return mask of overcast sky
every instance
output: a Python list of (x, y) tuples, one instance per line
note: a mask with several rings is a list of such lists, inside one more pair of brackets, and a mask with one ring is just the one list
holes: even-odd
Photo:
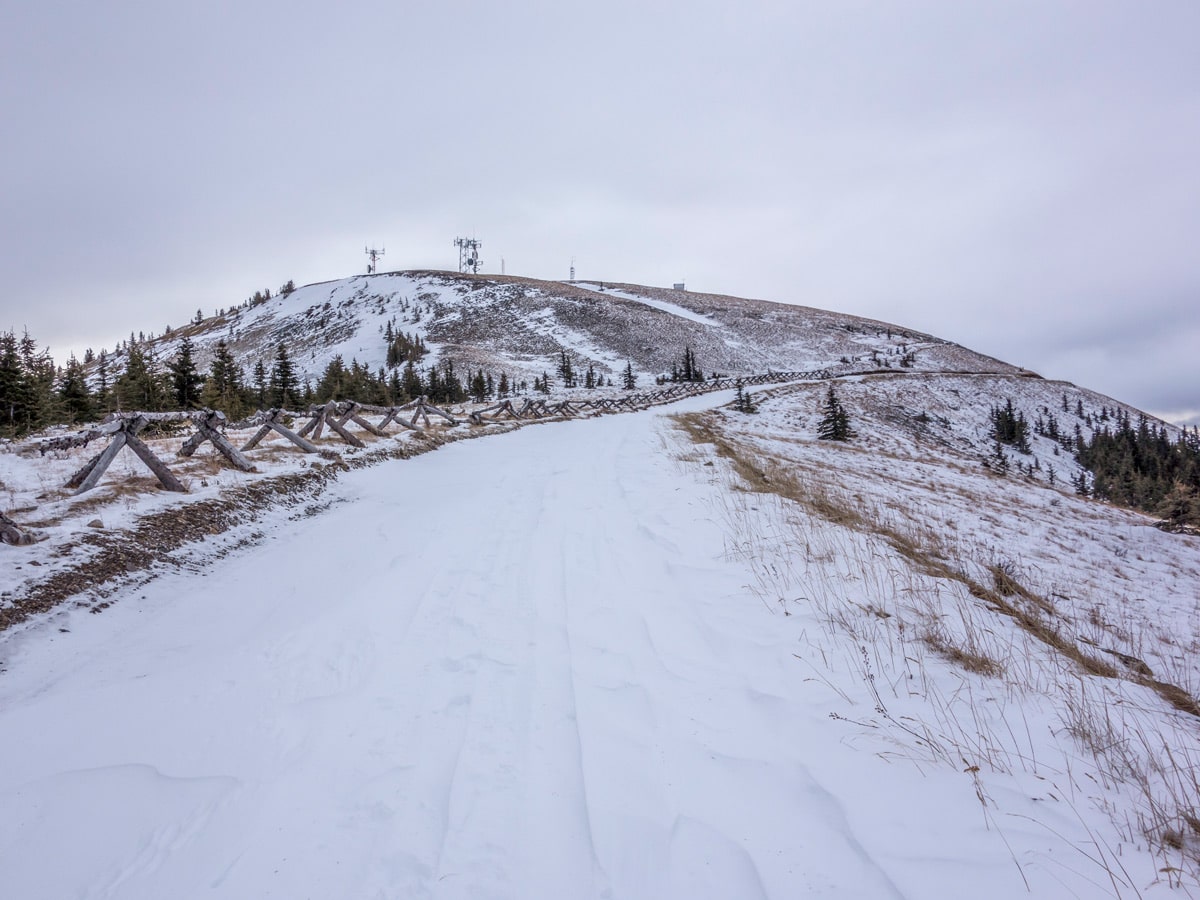
[(1175, 421), (1200, 421), (1200, 6), (1195, 0), (945, 2), (558, 0), (508, 2), (81, 2), (0, 0), (1, 261), (0, 330), (25, 328), (62, 363), (68, 352), (109, 346), (133, 330), (157, 331), (293, 279), (299, 284), (365, 272), (364, 245), (387, 246), (381, 269), (455, 268), (454, 236), (476, 234), (487, 271), (566, 279), (573, 256), (579, 277), (692, 288), (846, 311), (924, 330), (1052, 377), (1071, 380)]

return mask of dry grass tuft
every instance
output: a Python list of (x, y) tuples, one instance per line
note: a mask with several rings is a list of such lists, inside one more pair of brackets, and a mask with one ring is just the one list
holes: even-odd
[[(1015, 564), (997, 560), (994, 546), (968, 540), (950, 523), (939, 532), (936, 515), (925, 522), (915, 511), (842, 488), (834, 471), (800, 454), (784, 460), (727, 430), (727, 418), (720, 411), (675, 416), (679, 429), (695, 443), (709, 445), (735, 478), (724, 514), (731, 530), (730, 553), (750, 564), (755, 576), (750, 588), (772, 610), (804, 602), (826, 621), (829, 638), (849, 639), (863, 656), (850, 667), (875, 690), (888, 683), (898, 696), (921, 697), (928, 707), (920, 719), (891, 720), (878, 692), (876, 712), (915, 737), (919, 751), (952, 763), (962, 756), (1001, 772), (1040, 770), (1032, 736), (1022, 745), (1019, 727), (977, 705), (969, 679), (951, 694), (942, 693), (934, 673), (925, 669), (924, 650), (950, 662), (960, 671), (994, 680), (1001, 692), (1036, 694), (1053, 704), (1060, 722), (1096, 768), (1086, 775), (1125, 799), (1119, 808), (1095, 797), (1130, 844), (1148, 839), (1166, 865), (1160, 870), (1174, 887), (1200, 877), (1200, 767), (1190, 722), (1147, 701), (1142, 689), (1154, 691), (1172, 709), (1200, 719), (1200, 704), (1186, 688), (1155, 677), (1139, 657), (1100, 644), (1125, 633), (1134, 652), (1143, 632), (1132, 617), (1113, 626), (1095, 612), (1077, 622), (1055, 605), (1055, 596), (1071, 607), (1061, 585), (1035, 592)], [(1118, 896), (1135, 889), (1110, 848), (1096, 850)], [(837, 671), (835, 644), (812, 642), (808, 646), (831, 671)], [(776, 497), (775, 504), (737, 499), (740, 493)], [(1096, 641), (1075, 633), (1080, 624), (1090, 623)], [(836, 447), (829, 452), (862, 453), (854, 448)], [(828, 678), (821, 678), (841, 696), (850, 699)], [(1065, 777), (1075, 783), (1068, 758)]]

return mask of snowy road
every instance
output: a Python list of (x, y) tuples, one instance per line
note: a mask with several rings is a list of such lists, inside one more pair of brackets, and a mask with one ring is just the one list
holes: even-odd
[[(744, 588), (745, 572), (723, 556), (723, 539), (705, 500), (719, 490), (684, 472), (663, 445), (669, 429), (661, 411), (529, 428), (345, 475), (326, 513), (292, 523), (279, 514), (262, 545), (196, 575), (166, 575), (98, 616), (74, 613), (0, 645), (7, 669), (0, 681), (0, 894), (14, 898), (689, 898), (962, 896), (1011, 896), (1023, 889), (1017, 872), (975, 812), (920, 814), (948, 788), (935, 779), (897, 778), (876, 757), (840, 748), (825, 700), (793, 658), (798, 624), (770, 612)], [(703, 408), (723, 399), (707, 396), (670, 409)], [(887, 803), (867, 803), (870, 792), (891, 789)]]

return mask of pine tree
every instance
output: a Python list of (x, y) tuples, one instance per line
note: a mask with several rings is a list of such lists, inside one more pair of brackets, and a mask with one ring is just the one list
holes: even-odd
[(196, 409), (199, 405), (204, 378), (197, 370), (192, 354), (193, 346), (190, 338), (185, 336), (181, 342), (177, 357), (168, 364), (176, 408), (182, 410)]
[(267, 371), (264, 363), (261, 359), (256, 362), (253, 372), (253, 384), (252, 401), (261, 410), (265, 410), (268, 406), (268, 380)]
[(511, 391), (509, 379), (506, 372), (502, 372), (497, 387), (497, 394), (500, 399), (504, 399), (508, 397)]
[(822, 408), (823, 416), (818, 425), (818, 438), (824, 440), (847, 441), (856, 435), (850, 424), (848, 415), (834, 392), (833, 385), (829, 384), (827, 396)]
[(340, 354), (334, 356), (327, 365), (315, 389), (315, 400), (319, 403), (324, 403), (346, 399), (349, 387), (350, 377)]
[(564, 387), (570, 388), (575, 386), (575, 378), (573, 365), (570, 357), (566, 350), (562, 349), (560, 352), (560, 359), (557, 371), (562, 381)]
[(16, 436), (27, 430), (27, 408), (30, 401), (28, 388), (16, 339), (12, 331), (0, 333), (0, 428), (9, 435)]
[(417, 398), (424, 393), (424, 387), (420, 375), (417, 371), (413, 360), (409, 359), (405, 365), (403, 371), (402, 386), (403, 390), (402, 399), (406, 402)]
[(119, 408), (128, 411), (156, 412), (161, 410), (165, 393), (161, 377), (157, 369), (157, 363), (150, 348), (144, 349), (135, 343), (131, 343), (128, 349), (125, 372), (119, 377), (114, 385), (114, 392)]
[(686, 346), (682, 359), (682, 366), (673, 367), (672, 381), (699, 382), (704, 380), (703, 373), (696, 361), (695, 355), (690, 346)]
[(58, 387), (58, 397), (65, 417), (71, 422), (89, 422), (95, 418), (95, 405), (88, 386), (83, 365), (72, 355), (68, 360)]
[(206, 407), (223, 412), (228, 416), (239, 418), (247, 410), (243, 395), (243, 374), (224, 341), (220, 340), (215, 349), (208, 376), (205, 380), (201, 394), (201, 401)]
[(999, 440), (994, 440), (991, 454), (985, 459), (984, 464), (990, 469), (1000, 475), (1006, 475), (1009, 471), (1011, 463), (1009, 458), (1004, 452), (1002, 444)]
[(299, 385), (295, 370), (285, 345), (281, 342), (278, 346), (273, 366), (270, 375), (271, 401), (272, 405), (277, 408), (288, 408), (296, 405), (296, 397)]
[(622, 375), (622, 386), (624, 390), (632, 390), (636, 387), (637, 377), (633, 372), (631, 362), (628, 362)]
[(757, 406), (753, 403), (753, 399), (749, 393), (744, 391), (740, 382), (737, 387), (737, 392), (734, 404), (735, 408), (740, 412), (748, 414), (752, 414), (757, 412)]
[(990, 411), (991, 427), (990, 435), (992, 439), (1000, 443), (1015, 447), (1021, 454), (1031, 454), (1031, 449), (1028, 438), (1028, 423), (1023, 413), (1015, 410), (1011, 399), (1007, 399), (1004, 407), (992, 407)]
[(477, 403), (481, 403), (485, 401), (487, 397), (487, 384), (482, 370), (479, 370), (470, 380), (470, 391), (472, 399)]
[(57, 370), (47, 349), (39, 350), (35, 341), (26, 331), (19, 343), (20, 365), (23, 385), (25, 430), (30, 431), (48, 424), (52, 417), (55, 398), (54, 383), (57, 376)]
[(108, 411), (110, 402), (108, 356), (106, 350), (102, 349), (96, 360), (96, 384), (95, 401), (99, 411)]

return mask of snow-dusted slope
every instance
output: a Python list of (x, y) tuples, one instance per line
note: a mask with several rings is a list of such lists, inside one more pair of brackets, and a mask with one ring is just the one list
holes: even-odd
[[(903, 677), (865, 678), (856, 635), (839, 637), (822, 605), (788, 594), (782, 605), (761, 591), (763, 563), (789, 560), (854, 616), (874, 603), (894, 617), (924, 582), (867, 539), (813, 525), (808, 546), (789, 547), (784, 529), (808, 514), (760, 493), (730, 492), (728, 460), (688, 441), (659, 411), (534, 427), (347, 474), (334, 490), (331, 510), (297, 522), (269, 513), (261, 544), (196, 574), (166, 574), (97, 616), (66, 611), (6, 639), (0, 693), (0, 862), (5, 896), (104, 898), (756, 898), (1003, 898), (1170, 894), (1154, 860), (1101, 809), (1106, 796), (1081, 758), (1062, 771), (1072, 740), (1043, 705), (1022, 706), (1022, 691), (962, 673), (931, 651)], [(1005, 711), (1033, 768), (993, 766), (984, 743), (968, 759), (943, 759), (918, 737), (940, 720), (917, 699), (935, 683), (941, 698), (978, 696), (981, 709)], [(824, 450), (793, 429), (797, 406), (783, 402), (760, 429), (776, 453), (794, 439), (834, 466), (842, 448)], [(728, 396), (693, 399), (667, 412), (709, 408)], [(939, 480), (933, 469), (911, 476), (914, 485)], [(870, 490), (868, 471), (854, 489)]]
[(1021, 370), (939, 339), (892, 325), (842, 314), (763, 301), (628, 285), (570, 284), (512, 277), (401, 271), (309, 285), (251, 308), (239, 307), (177, 330), (151, 343), (159, 360), (172, 358), (185, 334), (194, 340), (201, 365), (206, 366), (217, 340), (225, 340), (248, 372), (260, 360), (269, 367), (279, 342), (286, 344), (303, 377), (316, 380), (335, 355), (379, 369), (386, 360), (385, 330), (389, 322), (399, 331), (422, 337), (433, 352), (424, 364), (448, 357), (460, 370), (482, 368), (498, 377), (502, 371), (520, 380), (555, 371), (561, 350), (570, 352), (580, 372), (591, 363), (598, 373), (615, 379), (629, 361), (644, 380), (669, 371), (689, 346), (705, 373), (740, 374), (773, 370), (812, 370), (830, 367), (899, 367), (907, 354), (914, 370), (1016, 373)]

